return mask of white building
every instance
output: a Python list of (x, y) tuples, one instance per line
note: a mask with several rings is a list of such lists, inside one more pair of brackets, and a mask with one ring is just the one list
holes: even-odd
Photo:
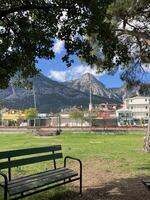
[(124, 106), (123, 108), (116, 111), (116, 115), (118, 119), (118, 124), (121, 125), (126, 125), (124, 124), (133, 125), (138, 125), (147, 124), (148, 122), (149, 117), (150, 101), (150, 97), (140, 96), (136, 96), (132, 97), (124, 99)]
[(133, 115), (133, 118), (138, 119), (148, 119), (149, 113), (150, 101), (150, 97), (138, 96), (134, 96), (136, 97), (133, 97), (125, 99), (125, 108), (131, 111), (132, 111)]

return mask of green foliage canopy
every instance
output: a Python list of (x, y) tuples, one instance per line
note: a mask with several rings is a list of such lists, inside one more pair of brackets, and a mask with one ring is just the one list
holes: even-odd
[(26, 109), (24, 112), (27, 120), (28, 119), (32, 119), (36, 117), (37, 117), (38, 113), (37, 109), (35, 108), (28, 108), (30, 109)]
[(140, 63), (143, 62), (149, 62), (149, 46), (150, 42), (149, 37), (149, 29), (148, 25), (149, 21), (149, 0), (124, 0), (94, 0), (90, 1), (84, 0), (22, 0), (19, 1), (13, 0), (0, 0), (0, 83), (0, 87), (5, 88), (7, 87), (11, 78), (18, 72), (19, 75), (25, 79), (33, 76), (39, 72), (36, 66), (38, 58), (51, 59), (55, 58), (55, 53), (53, 47), (56, 38), (63, 40), (66, 51), (65, 55), (62, 57), (62, 61), (66, 62), (68, 68), (74, 61), (69, 57), (74, 54), (83, 59), (91, 66), (96, 65), (98, 72), (106, 70), (107, 71), (111, 71), (122, 64), (124, 71), (123, 78), (129, 81), (137, 78), (134, 76), (128, 78), (128, 74), (131, 76), (137, 66), (133, 68), (129, 65), (136, 57)]
[(84, 117), (84, 113), (80, 111), (76, 110), (78, 111), (73, 111), (69, 113), (70, 118), (71, 118), (77, 121), (78, 120), (83, 121)]

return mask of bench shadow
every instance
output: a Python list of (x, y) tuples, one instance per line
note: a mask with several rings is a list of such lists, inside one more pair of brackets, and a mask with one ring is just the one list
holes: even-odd
[(94, 186), (93, 187), (89, 186), (83, 187), (83, 195), (81, 196), (79, 196), (77, 192), (78, 192), (79, 188), (78, 187), (74, 187), (73, 189), (74, 191), (67, 192), (62, 194), (61, 196), (52, 198), (51, 200), (150, 200), (150, 191), (143, 185), (142, 180), (145, 179), (150, 179), (150, 177), (136, 177), (134, 178), (124, 178), (115, 180), (111, 182), (106, 183), (102, 185), (102, 184)]

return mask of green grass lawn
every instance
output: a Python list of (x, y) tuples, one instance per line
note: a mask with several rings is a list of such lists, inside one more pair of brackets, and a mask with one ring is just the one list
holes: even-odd
[[(127, 174), (130, 176), (150, 176), (150, 154), (143, 152), (144, 133), (112, 135), (105, 135), (85, 133), (64, 133), (58, 136), (46, 137), (41, 137), (29, 134), (4, 134), (0, 135), (0, 151), (33, 147), (50, 146), (48, 145), (61, 144), (62, 146), (64, 155), (68, 155), (79, 158), (85, 163), (91, 163), (91, 168), (94, 160), (99, 160), (102, 166), (96, 166), (102, 170), (108, 169), (108, 161), (109, 163), (109, 170), (113, 172), (114, 171), (123, 174)], [(15, 169), (14, 175), (21, 174), (26, 174), (26, 168), (28, 168), (28, 173), (30, 172), (32, 173), (47, 167), (47, 164), (42, 163), (29, 168), (25, 166), (22, 168)], [(62, 162), (58, 163), (62, 165)]]

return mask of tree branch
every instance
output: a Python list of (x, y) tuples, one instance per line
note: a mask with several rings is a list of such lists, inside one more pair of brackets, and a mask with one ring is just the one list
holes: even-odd
[(3, 17), (7, 16), (9, 14), (20, 11), (35, 10), (33, 9), (43, 10), (47, 10), (53, 7), (52, 6), (51, 4), (39, 5), (29, 4), (25, 4), (27, 5), (16, 6), (18, 7), (12, 7), (8, 9), (2, 10), (0, 10), (0, 19)]
[(137, 37), (140, 39), (140, 38), (144, 39), (148, 44), (150, 40), (150, 35), (145, 32), (140, 32), (136, 30), (135, 29), (131, 31), (126, 29), (116, 29), (116, 31), (123, 33), (120, 35), (126, 34)]

